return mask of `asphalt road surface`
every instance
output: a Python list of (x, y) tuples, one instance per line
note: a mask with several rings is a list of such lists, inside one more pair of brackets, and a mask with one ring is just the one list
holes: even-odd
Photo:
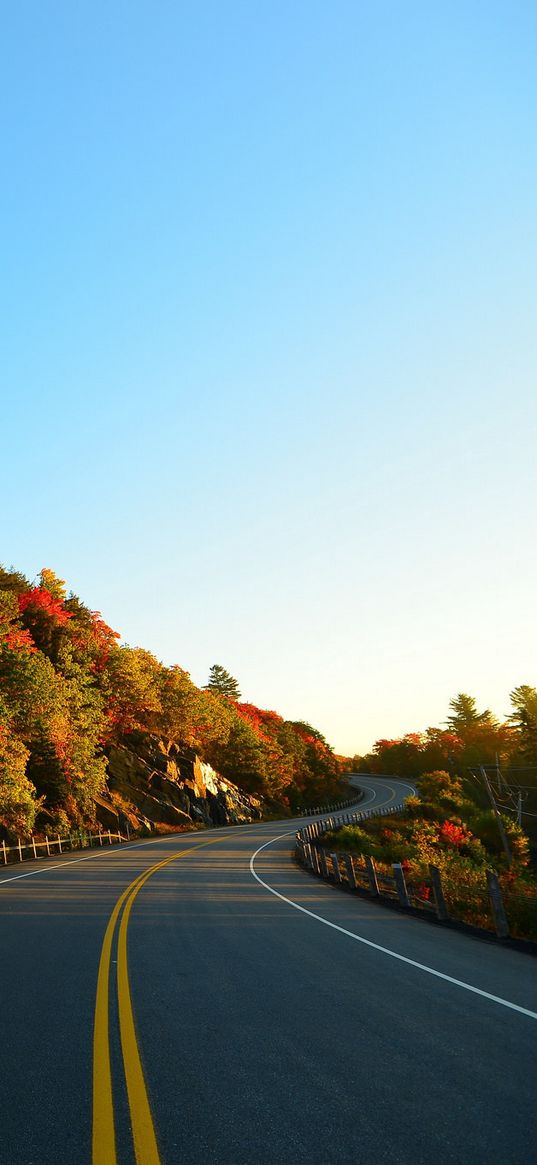
[[(190, 834), (10, 867), (0, 873), (1, 981), (0, 1082), (0, 1162), (4, 1165), (264, 1165), (275, 1163), (430, 1165), (493, 1163), (520, 1165), (537, 1160), (537, 962), (529, 956), (398, 914), (322, 883), (292, 864), (293, 822), (286, 821)], [(408, 790), (387, 779), (362, 779), (368, 805), (392, 805)]]

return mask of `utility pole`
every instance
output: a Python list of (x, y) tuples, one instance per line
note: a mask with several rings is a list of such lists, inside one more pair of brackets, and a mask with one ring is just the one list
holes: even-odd
[(486, 787), (496, 819), (502, 843), (506, 856), (508, 865), (511, 866), (512, 862), (512, 856), (501, 815), (497, 807), (493, 792), (487, 775), (484, 766), (480, 766), (480, 771)]
[(502, 781), (498, 755), (497, 751), (495, 755), (496, 773), (497, 785), (498, 789), (498, 793), (501, 797), (502, 791), (502, 785), (501, 783)]

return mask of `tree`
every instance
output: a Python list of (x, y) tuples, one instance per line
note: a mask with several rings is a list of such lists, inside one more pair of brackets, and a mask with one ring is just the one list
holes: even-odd
[(159, 687), (162, 666), (150, 652), (141, 648), (134, 648), (124, 645), (111, 651), (100, 680), (100, 685), (105, 694), (112, 735), (115, 739), (125, 732), (140, 731), (158, 731), (159, 727), (158, 719), (162, 711), (161, 694)]
[(537, 764), (537, 689), (525, 684), (517, 687), (510, 693), (510, 699), (514, 710), (507, 719), (517, 731), (521, 758), (529, 764)]
[(30, 752), (11, 729), (8, 710), (4, 702), (0, 698), (0, 831), (4, 831), (11, 836), (28, 836), (33, 830), (36, 813), (40, 807), (41, 801), (37, 799), (35, 787), (26, 775), (26, 767)]
[(477, 711), (475, 699), (461, 692), (457, 697), (450, 701), (451, 714), (448, 718), (447, 723), (461, 741), (461, 750), (454, 756), (456, 771), (460, 773), (465, 769), (483, 765), (494, 765), (497, 758), (502, 764), (509, 757), (513, 743), (513, 729), (507, 724), (499, 724), (489, 709), (482, 712)]
[(474, 698), (464, 693), (460, 693), (451, 700), (449, 705), (451, 712), (447, 719), (448, 726), (456, 733), (461, 735), (464, 730), (478, 724), (494, 724), (494, 719), (489, 709), (482, 712), (477, 712), (476, 702)]
[(224, 696), (234, 701), (238, 701), (241, 695), (237, 680), (222, 666), (218, 664), (213, 664), (210, 670), (208, 682), (205, 686), (205, 690), (215, 692)]

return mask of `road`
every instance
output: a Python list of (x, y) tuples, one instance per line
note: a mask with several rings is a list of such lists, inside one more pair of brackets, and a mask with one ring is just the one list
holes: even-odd
[[(1, 976), (1, 1088), (0, 1160), (3, 1165), (264, 1165), (275, 1163), (430, 1165), (493, 1163), (521, 1165), (534, 1159), (537, 1127), (537, 964), (532, 957), (395, 913), (320, 882), (291, 863), (293, 823), (288, 821), (187, 834), (9, 868), (0, 874)], [(367, 805), (394, 804), (402, 791), (394, 781), (363, 779)]]

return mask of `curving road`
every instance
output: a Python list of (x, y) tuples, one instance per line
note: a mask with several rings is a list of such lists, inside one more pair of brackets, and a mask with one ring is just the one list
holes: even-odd
[[(288, 821), (191, 834), (11, 868), (0, 873), (1, 987), (2, 1012), (0, 1162), (4, 1165), (231, 1165), (386, 1163), (393, 1165), (525, 1164), (533, 1159), (537, 1117), (537, 966), (533, 958), (387, 910), (318, 881), (292, 863), (293, 823)], [(409, 790), (393, 780), (360, 778), (369, 807), (394, 804)]]

